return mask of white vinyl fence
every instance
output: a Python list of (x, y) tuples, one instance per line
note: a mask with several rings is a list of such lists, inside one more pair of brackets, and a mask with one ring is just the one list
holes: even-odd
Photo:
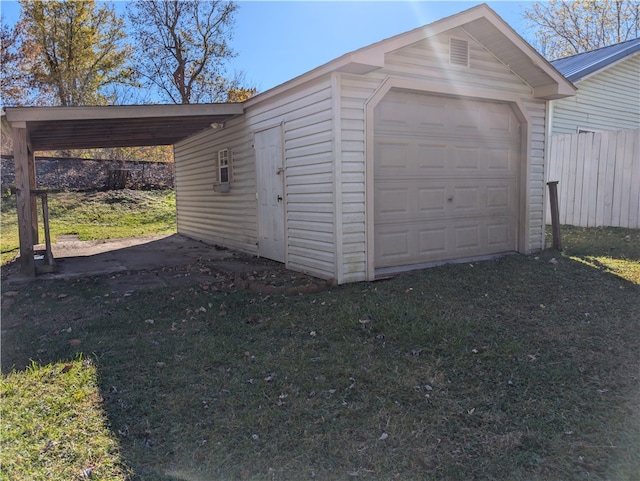
[[(547, 181), (558, 181), (559, 215), (560, 223), (585, 227), (604, 226), (640, 228), (640, 129), (552, 136), (551, 141), (548, 175)], [(550, 212), (547, 212), (547, 224), (551, 223)]]

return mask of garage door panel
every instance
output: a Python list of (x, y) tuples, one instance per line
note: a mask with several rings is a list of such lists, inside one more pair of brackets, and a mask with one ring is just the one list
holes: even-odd
[(476, 210), (482, 207), (481, 190), (479, 186), (466, 186), (464, 187), (460, 187), (454, 188), (454, 192), (450, 202), (453, 203), (455, 211), (459, 212), (472, 210)]
[(408, 175), (448, 175), (455, 176), (468, 174), (481, 175), (488, 177), (499, 176), (507, 176), (516, 177), (518, 166), (517, 162), (518, 153), (512, 146), (496, 145), (491, 146), (475, 145), (471, 142), (467, 141), (448, 145), (441, 142), (425, 142), (426, 139), (407, 138), (400, 141), (399, 137), (392, 138), (387, 135), (385, 141), (376, 143), (376, 177), (382, 178), (387, 175), (393, 178), (397, 176), (399, 168)]
[(477, 146), (463, 145), (457, 145), (453, 147), (453, 154), (452, 156), (453, 164), (456, 170), (479, 170), (481, 167), (480, 161), (481, 155), (481, 148)]
[(374, 247), (376, 268), (392, 267), (478, 256), (515, 250), (516, 241), (519, 168), (519, 123), (510, 105), (391, 91), (376, 108), (374, 132)]
[(379, 170), (381, 173), (388, 169), (390, 173), (393, 172), (397, 172), (397, 169), (405, 169), (409, 168), (409, 160), (408, 162), (410, 146), (405, 143), (400, 143), (382, 142), (377, 145), (379, 158)]
[(506, 172), (514, 172), (517, 168), (516, 160), (517, 158), (517, 153), (513, 151), (514, 150), (508, 146), (503, 147), (499, 147), (487, 149), (488, 156), (487, 157), (488, 163), (487, 167), (493, 172), (497, 172), (501, 171)]
[(465, 250), (467, 251), (480, 250), (480, 225), (476, 223), (472, 224), (462, 225), (456, 225), (454, 228), (454, 243), (455, 251), (457, 252)]
[(447, 230), (446, 226), (440, 226), (436, 227), (424, 227), (418, 230), (419, 251), (422, 258), (438, 258), (446, 255), (447, 247)]
[(485, 255), (489, 249), (494, 253), (512, 251), (512, 238), (511, 227), (507, 218), (499, 219), (485, 218), (452, 221), (448, 219), (426, 223), (420, 222), (409, 224), (386, 225), (379, 233), (376, 246), (377, 252), (377, 268), (450, 260), (463, 257), (471, 257)]
[(417, 208), (419, 215), (423, 216), (429, 213), (432, 215), (439, 212), (443, 214), (446, 210), (447, 204), (447, 189), (442, 186), (435, 186), (431, 187), (427, 186), (423, 187), (419, 185), (416, 188), (418, 192), (417, 198), (418, 202)]
[(395, 218), (399, 215), (405, 218), (412, 214), (409, 210), (410, 201), (409, 200), (410, 195), (409, 187), (400, 185), (392, 185), (390, 186), (380, 186), (376, 200), (377, 210), (379, 214), (379, 218), (383, 220), (387, 217), (391, 219)]
[(504, 250), (508, 250), (508, 249), (512, 242), (512, 237), (509, 223), (505, 220), (501, 221), (489, 221), (487, 228), (487, 244), (491, 249)]
[(376, 210), (376, 223), (385, 222), (397, 223), (399, 219), (409, 222), (416, 222), (422, 219), (437, 220), (444, 217), (451, 218), (472, 218), (486, 215), (515, 216), (516, 194), (510, 179), (479, 179), (475, 180), (439, 179), (422, 180), (414, 178), (378, 182), (374, 203)]
[(520, 123), (512, 108), (506, 104), (488, 104), (487, 107), (486, 130), (493, 136), (499, 135), (508, 138), (513, 138), (519, 134), (518, 130)]
[(502, 186), (492, 185), (486, 187), (487, 196), (486, 197), (486, 208), (500, 208), (509, 209), (516, 200), (514, 190), (511, 185), (504, 185)]
[[(447, 133), (454, 136), (469, 135), (476, 137), (505, 138), (509, 139), (517, 136), (517, 130), (520, 124), (518, 119), (510, 105), (502, 103), (493, 103), (482, 101), (449, 97), (432, 96), (406, 92), (391, 92), (376, 108), (376, 128), (380, 131), (386, 130), (404, 132), (409, 131), (431, 133)], [(428, 116), (423, 114), (429, 112)]]
[(415, 248), (411, 243), (411, 232), (407, 231), (397, 231), (391, 228), (387, 227), (380, 232), (377, 241), (376, 247), (378, 250), (378, 257), (382, 260), (382, 264), (389, 266), (406, 264), (407, 262), (411, 262), (412, 252)]
[(419, 170), (425, 172), (432, 171), (445, 170), (447, 163), (447, 146), (443, 143), (421, 143), (415, 142), (414, 150), (415, 152), (416, 165)]

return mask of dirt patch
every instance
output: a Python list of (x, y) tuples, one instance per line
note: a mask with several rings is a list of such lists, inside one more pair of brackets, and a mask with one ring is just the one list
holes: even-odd
[(3, 283), (14, 284), (44, 280), (64, 280), (101, 277), (109, 285), (114, 293), (126, 295), (136, 291), (149, 290), (165, 286), (198, 285), (204, 290), (233, 288), (250, 290), (257, 293), (272, 295), (280, 294), (289, 296), (319, 292), (332, 287), (336, 283), (286, 269), (283, 264), (198, 241), (176, 234), (167, 236), (151, 236), (140, 238), (93, 241), (80, 241), (72, 237), (62, 237), (52, 248), (58, 269), (55, 273), (38, 275), (34, 280), (20, 278), (16, 260), (2, 269)]
[(264, 295), (280, 295), (291, 296), (321, 292), (335, 286), (335, 282), (327, 281), (311, 276), (286, 269), (281, 263), (235, 253), (233, 258), (213, 262), (201, 261), (185, 266), (164, 267), (139, 271), (129, 271), (112, 274), (106, 280), (113, 292), (126, 295), (136, 291), (147, 290), (165, 286), (189, 286), (196, 285), (204, 291), (213, 291), (227, 289), (238, 289), (247, 290)]

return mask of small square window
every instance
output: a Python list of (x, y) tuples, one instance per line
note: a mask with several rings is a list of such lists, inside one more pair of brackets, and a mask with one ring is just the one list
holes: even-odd
[(221, 184), (226, 184), (230, 183), (231, 179), (231, 171), (230, 173), (231, 166), (229, 153), (229, 149), (218, 150), (218, 182)]

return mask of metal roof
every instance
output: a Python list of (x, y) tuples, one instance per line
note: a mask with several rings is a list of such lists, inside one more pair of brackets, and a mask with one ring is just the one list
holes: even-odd
[(222, 123), (243, 114), (244, 109), (241, 103), (221, 103), (216, 104), (162, 105), (77, 107), (7, 107), (3, 116), (12, 127), (22, 127), (27, 129), (33, 151), (89, 148), (161, 145), (171, 145), (191, 135), (211, 127), (211, 124)]
[(568, 79), (573, 82), (579, 81), (592, 74), (615, 63), (624, 58), (640, 51), (640, 37), (613, 45), (555, 60), (550, 63)]

